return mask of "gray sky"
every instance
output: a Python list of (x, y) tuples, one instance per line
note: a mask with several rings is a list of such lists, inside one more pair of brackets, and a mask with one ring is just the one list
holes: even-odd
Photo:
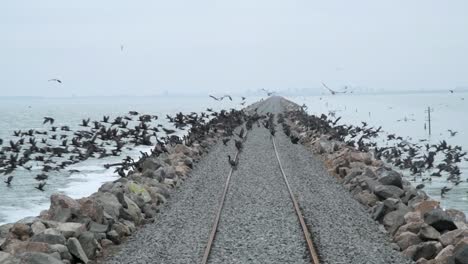
[[(38, 95), (53, 96), (123, 94), (150, 95), (164, 91), (175, 92), (193, 91), (208, 92), (240, 91), (263, 88), (276, 89), (301, 88), (322, 89), (319, 82), (323, 81), (332, 87), (346, 85), (388, 89), (450, 89), (460, 86), (468, 86), (468, 1), (398, 0), (385, 1), (365, 0), (342, 1), (246, 0), (227, 1), (185, 0), (158, 1), (154, 0), (83, 0), (77, 1), (47, 0), (35, 1), (16, 0), (1, 2), (0, 14), (0, 95)], [(47, 82), (50, 78), (62, 78), (63, 85)], [(119, 45), (125, 45), (122, 52)]]

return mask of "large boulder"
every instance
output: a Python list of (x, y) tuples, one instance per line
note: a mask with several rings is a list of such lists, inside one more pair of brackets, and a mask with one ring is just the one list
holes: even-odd
[(38, 221), (34, 222), (31, 226), (31, 230), (33, 234), (34, 235), (39, 234), (45, 231), (46, 227), (41, 221)]
[(68, 239), (67, 243), (67, 247), (70, 253), (76, 258), (82, 262), (86, 264), (89, 260), (80, 243), (78, 239), (74, 237), (72, 237)]
[(468, 240), (467, 243), (459, 243), (453, 250), (453, 259), (455, 264), (468, 264)]
[(121, 218), (135, 222), (137, 224), (139, 224), (143, 218), (142, 215), (141, 211), (137, 204), (133, 202), (130, 198), (125, 195), (124, 196), (123, 207), (121, 208), (120, 213)]
[(86, 217), (94, 221), (99, 223), (103, 223), (104, 221), (104, 208), (100, 201), (89, 197), (87, 198), (83, 198), (78, 200), (78, 201), (80, 205), (80, 217), (82, 218), (86, 218)]
[(433, 227), (429, 225), (425, 224), (426, 225), (423, 225), (418, 234), (421, 239), (426, 240), (437, 240), (440, 238), (441, 234)]
[(78, 239), (86, 255), (89, 259), (94, 259), (96, 256), (97, 251), (99, 247), (99, 243), (98, 242), (95, 238), (93, 233), (89, 232), (85, 232), (80, 235)]
[(453, 245), (449, 245), (441, 250), (435, 258), (436, 262), (437, 263), (444, 264), (448, 264), (449, 259), (452, 257), (453, 253), (454, 246)]
[(35, 235), (31, 238), (32, 243), (33, 242), (41, 242), (49, 244), (58, 244), (65, 245), (66, 241), (65, 237), (62, 235), (46, 234), (43, 233)]
[(364, 191), (357, 193), (354, 197), (357, 201), (366, 206), (371, 207), (375, 205), (379, 200), (377, 196), (367, 190), (364, 190)]
[(66, 222), (68, 223), (61, 223), (57, 228), (65, 238), (74, 237), (78, 237), (82, 232), (86, 231), (86, 227), (84, 224), (78, 223)]
[(117, 198), (113, 193), (109, 192), (97, 192), (97, 193), (93, 195), (95, 200), (100, 202), (99, 203), (103, 206), (103, 209), (108, 215), (114, 219), (118, 219), (120, 211), (122, 207), (122, 206)]
[(53, 194), (50, 199), (51, 203), (49, 211), (49, 219), (60, 222), (66, 222), (71, 220), (79, 214), (80, 204), (75, 200), (65, 195), (61, 194)]
[(30, 237), (31, 233), (30, 225), (29, 227), (27, 224), (19, 223), (15, 223), (10, 230), (12, 234), (14, 234), (18, 239), (23, 240), (23, 241), (28, 239)]
[(430, 211), (424, 214), (424, 220), (427, 224), (432, 226), (440, 232), (449, 231), (457, 229), (456, 225), (455, 224), (451, 218), (441, 209), (437, 208)]
[(455, 230), (449, 231), (445, 233), (440, 236), (439, 240), (442, 244), (445, 247), (449, 245), (455, 245), (465, 237), (468, 237), (468, 230), (456, 229)]
[(152, 200), (150, 193), (141, 185), (138, 184), (132, 181), (129, 181), (126, 185), (126, 187), (128, 191), (127, 193), (130, 199), (136, 203), (139, 207), (143, 207), (146, 204), (151, 202)]
[(433, 209), (440, 208), (440, 202), (433, 200), (425, 200), (427, 201), (422, 201), (418, 203), (414, 206), (415, 211), (420, 213), (422, 215), (433, 210)]
[(392, 170), (390, 170), (383, 176), (378, 180), (381, 184), (386, 185), (390, 185), (395, 186), (401, 189), (403, 188), (402, 179), (401, 175), (398, 173)]
[(426, 260), (432, 259), (437, 256), (437, 255), (442, 249), (442, 247), (440, 243), (436, 241), (429, 241), (414, 245), (413, 245), (404, 250), (402, 254), (410, 258), (415, 261), (420, 259), (421, 258), (428, 259)]
[(374, 192), (376, 195), (382, 199), (393, 198), (400, 198), (404, 193), (404, 191), (402, 189), (395, 186), (389, 185), (379, 185), (375, 187)]
[(420, 243), (423, 241), (417, 235), (411, 232), (404, 232), (395, 237), (395, 242), (397, 243), (401, 250), (405, 250), (409, 247)]
[(397, 210), (390, 212), (384, 216), (383, 221), (382, 223), (389, 233), (393, 235), (398, 229), (401, 226), (405, 224), (405, 220), (404, 218), (405, 214), (409, 211), (403, 209), (401, 210)]

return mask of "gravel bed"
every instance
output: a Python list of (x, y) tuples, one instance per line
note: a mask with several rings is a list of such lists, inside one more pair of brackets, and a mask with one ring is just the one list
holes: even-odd
[(227, 147), (220, 144), (215, 145), (210, 151), (196, 166), (192, 172), (190, 178), (184, 182), (180, 189), (173, 192), (168, 202), (157, 215), (155, 223), (146, 225), (135, 233), (124, 244), (116, 255), (109, 259), (107, 263), (199, 263), (201, 259), (214, 219), (214, 213), (221, 195), (225, 180), (229, 170), (226, 154), (235, 154), (234, 142), (229, 142)]
[(277, 146), (283, 167), (293, 190), (296, 195), (323, 263), (354, 263), (358, 264), (369, 263), (383, 264), (396, 263), (400, 264), (413, 263), (391, 247), (388, 236), (382, 232), (377, 223), (371, 219), (369, 214), (365, 210), (333, 177), (328, 174), (322, 162), (300, 144), (294, 145), (280, 130), (276, 137)]
[(263, 127), (259, 128), (255, 125), (253, 129), (249, 134), (243, 151), (240, 156), (238, 168), (232, 175), (231, 186), (228, 193), (209, 263), (310, 263), (301, 229), (277, 162), (269, 132)]

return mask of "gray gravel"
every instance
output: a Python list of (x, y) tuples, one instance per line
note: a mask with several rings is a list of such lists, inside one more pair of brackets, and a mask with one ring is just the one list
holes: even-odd
[[(233, 173), (231, 185), (213, 248), (209, 263), (310, 263), (299, 224), (277, 163), (268, 131), (255, 126), (249, 134), (239, 161), (239, 168)], [(352, 198), (349, 193), (326, 172), (322, 163), (301, 145), (294, 145), (283, 135), (279, 126), (276, 139), (284, 169), (288, 175), (291, 186), (297, 197), (319, 252), (324, 263), (413, 263), (400, 256), (400, 253), (392, 250), (385, 235), (380, 232), (376, 223), (372, 221), (361, 205)], [(119, 253), (111, 258), (107, 263), (200, 263), (229, 168), (226, 157), (228, 153), (234, 155), (235, 151), (231, 140), (228, 148), (219, 143), (210, 152), (195, 168), (180, 190), (174, 192), (167, 205), (163, 207), (154, 224), (147, 225), (134, 234), (122, 247)], [(281, 111), (280, 99), (276, 97), (257, 105), (260, 111), (271, 111), (276, 113)]]
[(229, 170), (226, 154), (235, 155), (235, 148), (231, 141), (228, 147), (218, 144), (211, 149), (209, 154), (204, 157), (196, 166), (189, 179), (184, 182), (180, 189), (175, 191), (157, 216), (154, 224), (148, 224), (131, 236), (116, 255), (111, 258), (107, 263), (199, 263), (201, 259), (214, 219), (214, 213), (221, 195), (225, 180)]
[(209, 263), (310, 263), (307, 253), (303, 236), (276, 159), (269, 132), (264, 127), (258, 128), (254, 126), (245, 143), (245, 150), (240, 154), (239, 167), (232, 175), (231, 186), (227, 195), (225, 205)]

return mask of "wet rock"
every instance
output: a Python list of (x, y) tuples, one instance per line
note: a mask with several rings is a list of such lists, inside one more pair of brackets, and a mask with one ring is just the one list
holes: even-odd
[(97, 251), (99, 248), (99, 244), (97, 240), (95, 238), (93, 233), (89, 232), (85, 232), (80, 235), (78, 239), (86, 255), (89, 259), (94, 259), (96, 256)]
[(74, 237), (72, 237), (68, 239), (67, 243), (67, 247), (72, 256), (73, 256), (79, 260), (86, 264), (89, 260), (80, 243), (78, 239)]
[(65, 222), (73, 219), (77, 215), (79, 214), (80, 207), (79, 203), (75, 200), (65, 195), (61, 194), (53, 194), (50, 199), (51, 203), (49, 211), (49, 219), (60, 222)]
[(397, 243), (401, 250), (405, 250), (409, 247), (420, 243), (423, 241), (417, 235), (411, 232), (404, 232), (395, 237), (395, 242)]
[(15, 223), (10, 230), (12, 234), (14, 234), (18, 239), (23, 240), (23, 241), (28, 239), (29, 238), (31, 234), (31, 230), (29, 226), (27, 224), (19, 223)]
[(73, 237), (77, 237), (83, 232), (87, 229), (86, 228), (84, 224), (78, 223), (66, 222), (68, 223), (61, 223), (57, 228), (65, 238)]
[(402, 182), (402, 178), (400, 174), (395, 171), (391, 170), (390, 170), (383, 176), (378, 180), (381, 184), (395, 186), (401, 189), (403, 188)]
[(457, 228), (456, 226), (450, 217), (441, 209), (434, 209), (424, 214), (424, 220), (427, 224), (432, 226), (440, 232), (453, 230)]
[(32, 243), (33, 242), (41, 242), (49, 244), (58, 244), (65, 245), (66, 241), (65, 237), (62, 235), (46, 234), (43, 233), (35, 235), (31, 238)]
[(22, 264), (64, 264), (59, 260), (48, 254), (37, 252), (27, 252), (20, 254), (18, 257), (21, 261)]
[(401, 189), (395, 186), (389, 185), (379, 185), (375, 187), (374, 193), (379, 197), (382, 199), (393, 198), (400, 198), (404, 193), (405, 192)]
[(426, 240), (437, 240), (440, 238), (441, 234), (433, 227), (429, 225), (423, 225), (418, 234), (421, 239)]

